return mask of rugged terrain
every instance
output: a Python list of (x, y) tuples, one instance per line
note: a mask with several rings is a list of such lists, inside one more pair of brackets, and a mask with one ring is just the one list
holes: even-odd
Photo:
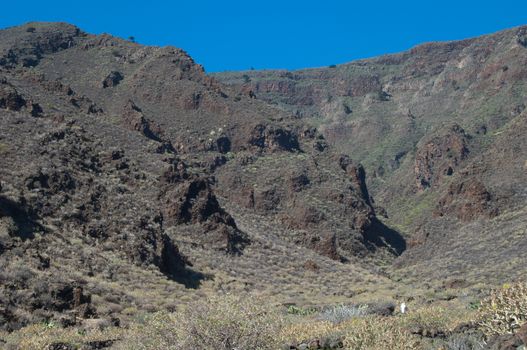
[(497, 281), (522, 275), (526, 263), (521, 253), (525, 248), (525, 217), (527, 170), (527, 147), (523, 134), (527, 125), (526, 95), (527, 27), (518, 27), (482, 37), (452, 42), (422, 44), (404, 53), (357, 61), (332, 67), (294, 71), (251, 71), (213, 74), (221, 81), (273, 104), (316, 126), (330, 145), (364, 165), (369, 192), (387, 216), (383, 221), (406, 237), (409, 248), (395, 264), (418, 280), (432, 281), (449, 277), (467, 278), (474, 282), (485, 278)]
[[(95, 316), (117, 319), (136, 311), (167, 309), (181, 302), (180, 298), (196, 298), (204, 290), (226, 289), (259, 290), (265, 295), (278, 294), (276, 301), (310, 302), (332, 296), (349, 297), (378, 283), (389, 289), (390, 281), (374, 272), (376, 261), (388, 263), (405, 249), (405, 239), (378, 220), (367, 189), (363, 167), (345, 155), (335, 153), (320, 133), (277, 108), (218, 83), (180, 49), (147, 47), (106, 35), (92, 36), (68, 24), (36, 23), (0, 31), (1, 70), (2, 236), (0, 243), (3, 280), (1, 293), (3, 328), (14, 329), (30, 322), (72, 314), (64, 323)], [(354, 282), (368, 280), (364, 287)], [(275, 289), (282, 282), (284, 290)]]
[(10, 332), (36, 322), (88, 327), (93, 322), (126, 326), (146, 313), (177, 310), (191, 301), (226, 292), (257, 294), (276, 304), (322, 307), (329, 304), (409, 300), (430, 301), (480, 295), (485, 288), (521, 277), (525, 267), (526, 230), (527, 132), (526, 86), (527, 70), (527, 26), (460, 42), (425, 44), (403, 53), (324, 68), (295, 71), (256, 71), (208, 74), (183, 51), (172, 47), (148, 47), (107, 35), (92, 35), (64, 23), (30, 23), (0, 31), (0, 329)]

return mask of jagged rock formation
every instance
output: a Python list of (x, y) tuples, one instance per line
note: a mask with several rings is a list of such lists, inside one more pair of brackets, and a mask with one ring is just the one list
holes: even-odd
[[(2, 165), (11, 164), (9, 168), (3, 167), (1, 210), (2, 231), (0, 236), (1, 262), (7, 274), (13, 269), (12, 265), (19, 255), (37, 257), (35, 262), (24, 258), (28, 266), (35, 266), (41, 273), (27, 273), (17, 295), (12, 295), (10, 284), (3, 284), (0, 292), (2, 303), (10, 310), (21, 308), (45, 318), (62, 314), (67, 310), (80, 310), (77, 304), (70, 307), (47, 305), (45, 297), (54, 291), (41, 290), (37, 281), (43, 279), (52, 286), (56, 281), (47, 274), (59, 264), (67, 263), (89, 276), (106, 269), (107, 265), (98, 253), (91, 253), (87, 260), (75, 254), (59, 252), (69, 243), (73, 246), (79, 245), (97, 250), (102, 246), (107, 250), (114, 251), (128, 261), (143, 267), (154, 266), (171, 278), (178, 279), (186, 278), (186, 260), (163, 229), (161, 215), (151, 208), (136, 194), (126, 188), (141, 180), (140, 173), (129, 164), (122, 154), (116, 151), (106, 156), (102, 148), (91, 140), (86, 131), (75, 125), (54, 126), (52, 121), (34, 119), (25, 121), (17, 130), (21, 136), (38, 128), (42, 133), (33, 143), (12, 138), (2, 132), (2, 141), (10, 140), (21, 154), (7, 152), (2, 161)], [(31, 320), (14, 311), (5, 327), (13, 327), (22, 325)], [(95, 312), (93, 306), (78, 314), (79, 319), (93, 316)], [(14, 126), (12, 118), (22, 117), (15, 115), (4, 115), (4, 123)], [(69, 288), (83, 282), (71, 276), (72, 281), (63, 281)], [(21, 294), (23, 290), (31, 291), (35, 300), (30, 302)], [(116, 175), (120, 177), (118, 184), (113, 185), (110, 179)], [(18, 156), (24, 156), (25, 162), (16, 161)], [(141, 212), (135, 212), (134, 206), (142, 207)], [(58, 291), (57, 298), (64, 295), (65, 291)]]
[(161, 129), (159, 125), (151, 126), (152, 122), (147, 119), (144, 115), (142, 111), (139, 107), (135, 105), (133, 101), (129, 100), (123, 109), (122, 115), (125, 126), (133, 130), (138, 131), (145, 136), (155, 141), (161, 141)]
[(11, 67), (15, 67), (19, 65), (26, 67), (36, 66), (45, 54), (50, 54), (72, 47), (80, 37), (85, 36), (78, 28), (72, 25), (62, 23), (52, 26), (40, 25), (19, 27), (0, 33), (0, 40), (3, 44), (0, 48), (0, 66)]
[(255, 126), (250, 135), (248, 140), (248, 144), (263, 150), (272, 152), (281, 150), (292, 151), (299, 151), (299, 146), (297, 136), (289, 130), (260, 124)]
[(234, 220), (220, 205), (212, 188), (213, 179), (197, 175), (191, 175), (186, 172), (186, 166), (181, 160), (174, 160), (170, 168), (163, 173), (162, 179), (164, 186), (159, 196), (163, 204), (162, 209), (166, 227), (184, 224), (197, 224), (199, 230), (205, 231), (203, 236), (199, 240), (203, 243), (232, 254), (239, 253), (249, 241), (245, 234), (238, 229)]

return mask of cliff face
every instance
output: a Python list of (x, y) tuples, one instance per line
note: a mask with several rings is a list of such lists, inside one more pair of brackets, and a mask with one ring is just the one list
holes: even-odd
[[(29, 322), (55, 318), (66, 324), (88, 317), (128, 317), (120, 311), (132, 305), (159, 310), (179, 301), (165, 296), (176, 290), (179, 295), (194, 295), (191, 290), (205, 283), (213, 284), (209, 290), (224, 289), (223, 280), (231, 279), (245, 285), (272, 289), (273, 275), (261, 276), (268, 267), (280, 272), (316, 261), (322, 273), (309, 283), (320, 285), (324, 273), (344, 269), (348, 277), (325, 286), (321, 293), (334, 294), (336, 288), (343, 288), (377, 260), (389, 261), (406, 249), (404, 239), (377, 219), (361, 164), (335, 152), (319, 132), (272, 105), (223, 84), (208, 75), (183, 51), (175, 48), (146, 47), (106, 35), (93, 36), (67, 24), (33, 23), (0, 31), (0, 152), (1, 156), (0, 261), (3, 271), (0, 298), (4, 329), (15, 329)], [(153, 295), (140, 296), (130, 286), (131, 278), (153, 285)]]

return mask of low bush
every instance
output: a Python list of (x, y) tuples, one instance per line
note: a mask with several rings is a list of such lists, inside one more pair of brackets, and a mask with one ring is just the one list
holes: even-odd
[(368, 309), (368, 305), (354, 305), (350, 306), (344, 305), (339, 305), (325, 310), (320, 313), (319, 317), (320, 319), (334, 323), (340, 323), (351, 319), (357, 317), (363, 316), (367, 314)]
[(432, 305), (423, 305), (416, 308), (411, 308), (410, 311), (400, 317), (402, 325), (406, 328), (413, 330), (417, 328), (441, 331), (448, 333), (453, 331), (461, 325), (472, 323), (476, 313), (464, 303), (454, 301), (452, 302), (437, 302)]
[(444, 346), (440, 349), (447, 350), (481, 350), (485, 349), (485, 341), (476, 335), (470, 334), (456, 334), (451, 336), (446, 340)]
[(401, 327), (396, 318), (376, 317), (366, 317), (364, 318), (358, 318), (352, 321), (352, 325), (344, 337), (344, 345), (346, 349), (363, 350), (383, 349), (400, 350), (405, 350), (422, 349), (419, 339), (405, 328)]
[(489, 297), (481, 301), (481, 306), (479, 309), (479, 325), (483, 332), (488, 336), (497, 335), (512, 334), (517, 329), (527, 322), (527, 284), (523, 282), (507, 284), (501, 288), (492, 291)]
[(0, 334), (0, 338), (2, 338), (5, 344), (0, 343), (0, 348), (5, 349), (26, 349), (30, 350), (35, 349), (66, 349), (66, 347), (54, 347), (53, 344), (61, 343), (67, 344), (68, 348), (79, 349), (85, 348), (84, 345), (90, 342), (105, 341), (117, 341), (123, 337), (124, 329), (112, 327), (104, 330), (97, 329), (86, 331), (82, 331), (73, 327), (67, 328), (61, 328), (52, 322), (30, 325), (12, 333)]
[(291, 315), (295, 315), (304, 316), (311, 315), (317, 312), (318, 311), (314, 308), (303, 308), (292, 305), (287, 308), (287, 313)]
[(118, 349), (195, 349), (212, 350), (255, 349), (274, 349), (279, 348), (277, 336), (283, 324), (282, 317), (279, 312), (257, 298), (244, 298), (227, 295), (223, 295), (189, 303), (185, 309), (172, 314), (164, 313), (157, 313), (146, 319), (143, 325), (138, 326), (130, 332), (130, 337), (118, 345)]
[(415, 330), (420, 329), (442, 331), (446, 332), (452, 330), (455, 326), (461, 322), (459, 313), (464, 313), (464, 310), (459, 310), (455, 308), (451, 308), (435, 306), (424, 307), (408, 313), (401, 317), (401, 324), (406, 328), (410, 330)]
[(282, 344), (289, 344), (309, 341), (313, 339), (328, 338), (333, 337), (334, 339), (343, 335), (342, 328), (343, 330), (342, 324), (338, 325), (327, 321), (323, 321), (310, 318), (303, 320), (296, 320), (296, 322), (290, 322), (281, 329), (279, 336)]

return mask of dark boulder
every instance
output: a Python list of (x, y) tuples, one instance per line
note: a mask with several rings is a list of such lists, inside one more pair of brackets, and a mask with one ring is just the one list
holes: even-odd
[(0, 108), (15, 111), (20, 111), (26, 104), (25, 99), (18, 93), (17, 89), (9, 84), (5, 83), (0, 85)]
[(113, 87), (118, 85), (124, 78), (124, 77), (120, 72), (116, 71), (111, 71), (103, 81), (102, 83), (102, 87), (105, 88)]

